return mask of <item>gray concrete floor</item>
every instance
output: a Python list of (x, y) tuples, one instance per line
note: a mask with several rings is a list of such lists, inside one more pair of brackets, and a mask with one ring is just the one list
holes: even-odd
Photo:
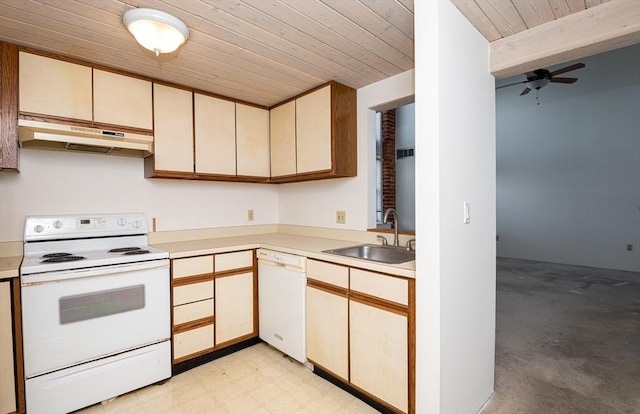
[(640, 413), (640, 273), (610, 270), (510, 259), (497, 259), (497, 296), (495, 393), (482, 410), (482, 414), (533, 414), (578, 413), (583, 414), (628, 413)]

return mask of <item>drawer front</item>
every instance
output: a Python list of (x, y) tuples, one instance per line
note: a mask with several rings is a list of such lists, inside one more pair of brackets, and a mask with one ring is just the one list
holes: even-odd
[(213, 258), (212, 254), (207, 256), (193, 257), (172, 260), (172, 275), (174, 279), (195, 275), (213, 273)]
[(176, 325), (208, 317), (212, 317), (214, 314), (214, 307), (213, 298), (201, 301), (174, 306), (173, 311), (173, 324)]
[(313, 279), (340, 287), (347, 288), (349, 287), (349, 271), (348, 267), (312, 260), (307, 260), (307, 277)]
[(352, 268), (350, 272), (350, 287), (351, 291), (355, 291), (398, 303), (404, 305), (408, 305), (408, 281), (404, 279), (388, 276), (377, 273)]
[(199, 301), (213, 298), (213, 292), (214, 282), (214, 280), (197, 283), (174, 287), (173, 292), (173, 305), (176, 306)]
[(217, 254), (215, 256), (215, 271), (219, 272), (241, 268), (244, 268), (253, 266), (253, 253), (252, 249), (247, 251), (235, 252), (231, 253)]
[(214, 324), (183, 332), (174, 335), (173, 339), (174, 359), (177, 359), (195, 353), (213, 348), (214, 344)]

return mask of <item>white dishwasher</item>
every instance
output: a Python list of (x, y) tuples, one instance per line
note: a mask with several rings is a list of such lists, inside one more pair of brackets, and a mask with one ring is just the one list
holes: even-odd
[(258, 265), (259, 323), (259, 335), (262, 340), (302, 363), (306, 362), (306, 324), (305, 315), (306, 279), (306, 257), (299, 256), (260, 248), (257, 252)]

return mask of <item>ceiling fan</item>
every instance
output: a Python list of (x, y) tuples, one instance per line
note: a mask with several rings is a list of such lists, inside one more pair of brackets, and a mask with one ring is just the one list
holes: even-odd
[(586, 67), (584, 63), (577, 63), (551, 72), (546, 69), (539, 69), (525, 73), (527, 80), (500, 86), (495, 89), (498, 89), (519, 84), (525, 84), (526, 86), (524, 90), (520, 93), (521, 96), (529, 93), (533, 89), (538, 91), (549, 83), (563, 83), (570, 84), (575, 83), (578, 79), (576, 78), (560, 77), (555, 76)]

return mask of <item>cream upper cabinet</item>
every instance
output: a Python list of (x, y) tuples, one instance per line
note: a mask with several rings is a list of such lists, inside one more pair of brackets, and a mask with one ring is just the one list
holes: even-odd
[(291, 175), (295, 175), (297, 171), (296, 152), (296, 101), (291, 101), (270, 110), (270, 127), (271, 169), (271, 176), (275, 177)]
[(236, 137), (235, 102), (195, 93), (194, 100), (195, 146), (195, 172), (207, 174), (236, 175)]
[(237, 176), (270, 177), (269, 130), (269, 111), (264, 109), (237, 103), (236, 103), (236, 134), (237, 156)]
[(4, 281), (0, 283), (0, 414), (16, 412), (15, 384), (14, 359), (14, 355), (13, 351), (14, 347), (12, 324), (12, 315), (11, 282)]
[(317, 171), (328, 170), (332, 169), (331, 102), (331, 86), (327, 85), (323, 88), (298, 98), (296, 102), (297, 172), (302, 173)]
[(118, 125), (149, 130), (153, 129), (152, 83), (149, 81), (105, 71), (93, 69), (93, 88), (94, 122)]
[(192, 92), (159, 84), (153, 84), (154, 118), (154, 170), (194, 173), (194, 166), (193, 120), (192, 101)]
[(51, 116), (89, 121), (93, 120), (92, 95), (92, 67), (81, 65), (24, 52), (19, 52), (19, 107), (21, 112), (50, 115)]

